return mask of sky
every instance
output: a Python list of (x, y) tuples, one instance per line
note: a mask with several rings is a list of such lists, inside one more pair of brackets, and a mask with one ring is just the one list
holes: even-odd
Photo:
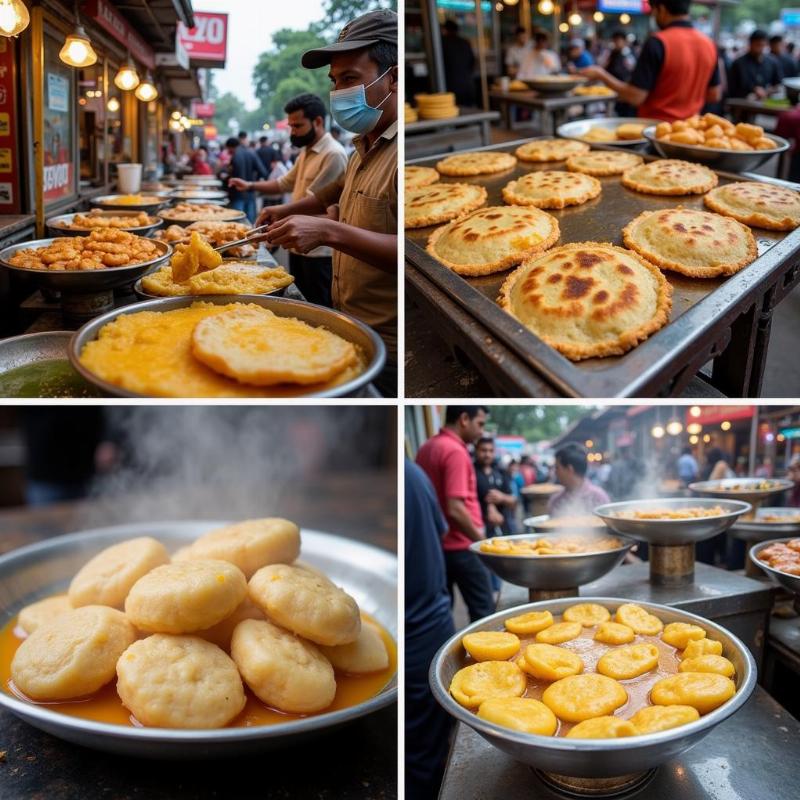
[(195, 11), (221, 12), (228, 13), (228, 42), (226, 68), (222, 70), (214, 70), (215, 83), (221, 94), (230, 91), (243, 100), (248, 110), (253, 110), (259, 106), (253, 93), (251, 75), (260, 53), (272, 47), (272, 33), (283, 28), (304, 30), (309, 23), (319, 21), (324, 17), (322, 0), (193, 0), (192, 6)]

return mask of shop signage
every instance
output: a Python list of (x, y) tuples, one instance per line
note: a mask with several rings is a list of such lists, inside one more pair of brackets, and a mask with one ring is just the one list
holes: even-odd
[(214, 125), (206, 125), (203, 129), (203, 133), (205, 140), (210, 141), (216, 139), (218, 135), (218, 128)]
[(219, 13), (194, 12), (195, 28), (188, 29), (182, 22), (178, 26), (178, 39), (188, 53), (191, 60), (197, 62), (205, 62), (224, 63), (226, 59), (227, 45), (228, 13)]
[(15, 40), (1, 37), (0, 42), (0, 213), (11, 214), (20, 213), (19, 182), (19, 166), (17, 162), (18, 144), (16, 135), (15, 106), (15, 62), (14, 49), (17, 45)]
[(780, 432), (786, 439), (800, 439), (800, 428), (797, 427), (781, 429)]
[(513, 436), (497, 436), (494, 441), (499, 452), (508, 454), (516, 458), (522, 457), (526, 443), (525, 437)]
[(83, 7), (83, 12), (97, 24), (125, 46), (134, 58), (151, 70), (155, 67), (154, 51), (132, 27), (117, 9), (107, 0), (86, 0)]
[(781, 23), (788, 28), (793, 28), (800, 27), (800, 8), (783, 8), (781, 11)]
[(686, 413), (686, 423), (698, 423), (702, 425), (706, 425), (717, 424), (724, 421), (747, 420), (753, 417), (754, 406), (727, 406), (706, 405), (702, 406), (698, 406), (700, 413), (698, 417), (691, 414), (691, 410), (687, 408)]
[(64, 113), (68, 112), (69, 82), (65, 77), (52, 73), (48, 73), (47, 78), (47, 106), (50, 110)]
[(598, 0), (597, 7), (599, 11), (610, 13), (622, 13), (645, 14), (650, 12), (649, 0)]
[(215, 103), (211, 102), (201, 103), (202, 102), (193, 101), (191, 107), (191, 112), (192, 116), (206, 119), (210, 119), (214, 117), (215, 113)]

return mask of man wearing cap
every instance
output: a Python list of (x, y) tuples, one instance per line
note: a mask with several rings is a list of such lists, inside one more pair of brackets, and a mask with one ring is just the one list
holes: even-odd
[(353, 142), (355, 149), (343, 177), (325, 186), (312, 189), (308, 197), (293, 203), (265, 208), (258, 219), (259, 224), (270, 224), (264, 238), (272, 245), (280, 245), (295, 252), (306, 253), (321, 245), (333, 248), (333, 307), (352, 315), (376, 330), (387, 346), (387, 366), (374, 382), (385, 397), (397, 394), (397, 104), (398, 85), (397, 38), (397, 13), (384, 10), (367, 13), (346, 25), (334, 44), (306, 52), (301, 59), (304, 67), (314, 69), (327, 65), (334, 88), (330, 95), (330, 112), (337, 125), (356, 134)]

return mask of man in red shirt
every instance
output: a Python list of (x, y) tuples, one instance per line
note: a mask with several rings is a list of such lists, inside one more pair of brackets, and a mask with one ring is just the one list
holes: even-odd
[(652, 14), (660, 30), (645, 41), (631, 79), (627, 83), (614, 77), (601, 67), (592, 65), (578, 71), (592, 80), (600, 80), (619, 95), (619, 101), (636, 106), (639, 117), (672, 121), (685, 119), (699, 113), (707, 103), (719, 103), (722, 97), (722, 91), (717, 48), (711, 39), (693, 28), (689, 14), (690, 0), (651, 0)]
[(469, 550), (470, 543), (486, 538), (477, 491), (477, 482), (474, 466), (466, 445), (476, 442), (482, 434), (489, 411), (483, 406), (447, 406), (445, 414), (445, 424), (439, 433), (423, 444), (417, 455), (417, 463), (430, 478), (449, 527), (442, 539), (449, 592), (452, 600), (456, 584), (466, 604), (472, 622), (495, 612), (490, 575), (477, 556)]

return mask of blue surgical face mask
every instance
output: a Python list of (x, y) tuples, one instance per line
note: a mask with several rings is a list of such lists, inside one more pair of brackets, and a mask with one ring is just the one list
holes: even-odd
[(373, 85), (383, 78), (392, 68), (392, 66), (368, 85), (361, 84), (357, 86), (330, 92), (330, 104), (332, 117), (339, 126), (355, 134), (364, 134), (374, 129), (378, 122), (383, 112), (380, 107), (391, 96), (391, 92), (375, 107), (370, 106), (366, 99), (366, 89)]

